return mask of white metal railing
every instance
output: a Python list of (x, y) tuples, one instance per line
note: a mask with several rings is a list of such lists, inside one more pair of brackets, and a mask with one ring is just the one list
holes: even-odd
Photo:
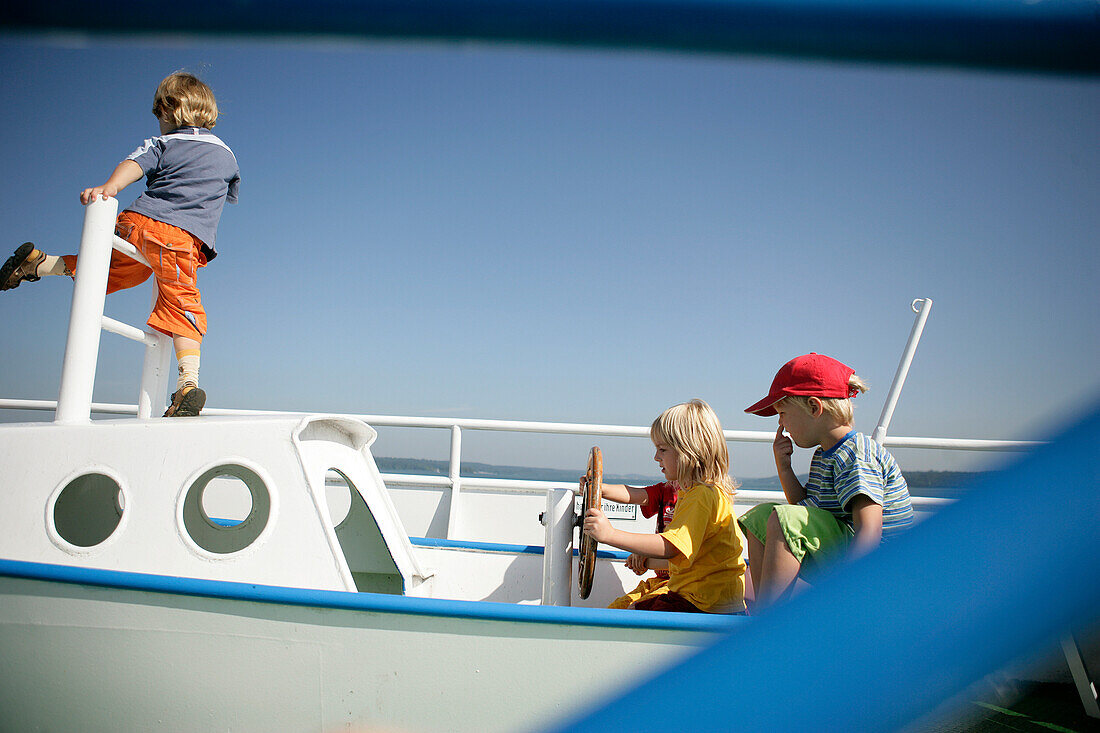
[[(414, 427), (450, 431), (450, 454), (447, 475), (415, 475), (386, 473), (381, 476), (388, 486), (436, 487), (449, 495), (445, 539), (462, 538), (462, 494), (470, 489), (511, 494), (542, 494), (545, 498), (542, 602), (546, 605), (568, 605), (572, 586), (573, 500), (577, 487), (574, 482), (565, 482), (465, 477), (461, 475), (462, 430), (472, 430), (648, 439), (650, 430), (646, 427), (522, 421), (345, 414), (339, 416), (362, 420), (376, 427)], [(885, 438), (886, 445), (893, 447), (939, 448), (958, 450), (1026, 450), (1040, 443), (1025, 441), (965, 440), (925, 438)], [(297, 416), (311, 413), (211, 408), (206, 408), (203, 414), (214, 416)], [(775, 432), (725, 430), (725, 438), (732, 442), (772, 443)], [(786, 501), (781, 491), (740, 489), (738, 498), (745, 502)], [(0, 409), (21, 409), (44, 410), (54, 409), (56, 402), (0, 399)], [(912, 496), (915, 511), (931, 511), (954, 500), (945, 498)], [(93, 404), (90, 408), (98, 412), (118, 414), (136, 414), (137, 406), (113, 404)]]
[[(649, 427), (504, 420), (380, 415), (357, 413), (325, 413), (362, 420), (376, 426), (397, 427), (461, 429), (572, 435), (584, 435), (618, 437), (649, 437)], [(987, 452), (1026, 451), (1041, 445), (1044, 441), (939, 438), (887, 436), (882, 443), (887, 447)], [(208, 407), (203, 409), (203, 415), (216, 416), (251, 416), (308, 415), (316, 412), (243, 409)], [(39, 411), (55, 411), (57, 401), (0, 398), (0, 409)], [(724, 436), (730, 442), (771, 443), (775, 439), (774, 431), (756, 431), (724, 430)], [(111, 415), (134, 415), (138, 412), (135, 405), (119, 403), (91, 403), (91, 411), (98, 414)]]
[[(452, 435), (447, 475), (383, 474), (387, 485), (438, 487), (452, 492), (451, 503), (452, 509), (459, 504), (457, 500), (463, 489), (522, 494), (540, 494), (563, 488), (575, 490), (576, 486), (565, 482), (467, 477), (461, 475), (461, 435), (463, 430), (534, 433), (552, 435), (583, 435), (595, 437), (632, 437), (649, 439), (649, 427), (527, 421), (397, 416), (347, 413), (338, 416), (361, 420), (377, 427), (404, 427), (449, 430)], [(1038, 441), (1025, 441), (903, 437), (886, 437), (883, 442), (887, 447), (976, 451), (1024, 451), (1042, 444)], [(249, 416), (306, 415), (311, 413), (296, 411), (273, 411), (207, 407), (202, 414), (213, 416)], [(725, 430), (726, 441), (737, 443), (772, 443), (774, 431)], [(51, 411), (57, 408), (57, 402), (40, 400), (0, 399), (0, 409)], [(90, 410), (102, 414), (137, 415), (136, 405), (93, 403)], [(741, 489), (738, 496), (748, 500), (782, 500), (782, 492)], [(951, 501), (947, 499), (913, 496), (915, 508), (933, 508)], [(450, 536), (459, 518), (453, 510), (448, 520), (448, 536)]]
[(882, 445), (901, 391), (926, 322), (931, 310), (932, 302), (931, 298), (915, 299), (911, 304), (911, 308), (917, 315), (890, 388), (887, 395), (878, 423), (871, 438)]
[(101, 331), (106, 330), (145, 345), (145, 355), (136, 411), (138, 418), (148, 418), (163, 410), (172, 353), (170, 337), (155, 331), (148, 332), (103, 315), (112, 248), (146, 265), (147, 261), (133, 245), (113, 234), (119, 204), (115, 198), (94, 200), (86, 206), (79, 253), (59, 395), (55, 411), (55, 423), (76, 424), (89, 422), (92, 409), (92, 398)]

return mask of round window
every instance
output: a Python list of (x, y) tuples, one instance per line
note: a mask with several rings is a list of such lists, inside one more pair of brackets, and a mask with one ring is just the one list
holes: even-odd
[(112, 535), (119, 525), (123, 514), (121, 487), (112, 477), (99, 473), (90, 473), (73, 478), (59, 493), (53, 507), (53, 522), (58, 535), (72, 545), (80, 547), (91, 547), (102, 543)]
[(256, 472), (242, 465), (230, 464), (211, 468), (199, 476), (188, 489), (183, 502), (183, 522), (186, 532), (197, 545), (211, 553), (228, 554), (243, 550), (254, 542), (267, 526), (270, 517), (271, 501), (267, 486)]

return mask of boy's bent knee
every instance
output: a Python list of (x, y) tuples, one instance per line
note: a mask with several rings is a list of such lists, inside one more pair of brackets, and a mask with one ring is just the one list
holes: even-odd
[(788, 550), (792, 549), (791, 544), (785, 531), (778, 511), (773, 510), (768, 518), (767, 525), (767, 544), (778, 543), (782, 543)]
[(768, 524), (772, 517), (774, 517), (777, 505), (776, 503), (762, 503), (746, 511), (737, 521), (747, 538), (752, 538), (762, 543), (766, 541)]

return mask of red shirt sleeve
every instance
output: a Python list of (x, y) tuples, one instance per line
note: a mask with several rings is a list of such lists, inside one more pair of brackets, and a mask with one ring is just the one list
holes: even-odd
[(646, 504), (640, 507), (643, 517), (648, 518), (655, 516), (661, 505), (667, 507), (675, 504), (676, 497), (676, 493), (671, 484), (667, 482), (657, 484), (645, 487), (648, 495), (648, 500)]

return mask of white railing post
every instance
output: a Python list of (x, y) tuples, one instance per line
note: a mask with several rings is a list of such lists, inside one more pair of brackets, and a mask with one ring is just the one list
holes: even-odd
[(445, 539), (452, 539), (456, 537), (460, 514), (459, 507), (459, 498), (461, 490), (461, 478), (460, 474), (461, 462), (461, 428), (457, 425), (451, 425), (450, 459), (449, 466), (449, 480), (451, 489), (448, 516), (447, 531)]
[(171, 337), (154, 330), (146, 334), (145, 351), (138, 404), (137, 417), (143, 419), (161, 415), (165, 408), (165, 397), (167, 393), (170, 376), (171, 360), (173, 352), (173, 341)]
[(86, 207), (73, 294), (68, 335), (63, 365), (55, 422), (70, 424), (90, 422), (91, 406), (109, 268), (112, 250), (112, 240), (119, 202), (113, 198), (95, 200)]
[[(139, 389), (137, 417), (143, 419), (162, 414), (165, 407), (165, 402), (170, 376), (169, 372), (173, 350), (171, 337), (152, 329), (144, 331), (130, 327), (120, 329), (111, 319), (104, 318), (104, 328), (136, 341), (142, 343), (146, 350), (144, 357), (141, 383)], [(150, 266), (145, 257), (133, 244), (117, 236), (112, 236), (112, 245), (114, 249), (140, 263)], [(150, 311), (154, 311), (158, 295), (158, 288), (154, 286), (151, 299)]]
[(566, 489), (553, 489), (546, 492), (547, 498), (546, 509), (542, 519), (544, 526), (544, 547), (543, 564), (542, 605), (571, 606), (573, 533), (575, 529), (574, 518), (574, 491)]
[(914, 300), (911, 305), (912, 310), (917, 314), (901, 359), (889, 391), (877, 425), (872, 435), (872, 439), (877, 443), (882, 444), (903, 386), (932, 305), (932, 300), (928, 298)]

